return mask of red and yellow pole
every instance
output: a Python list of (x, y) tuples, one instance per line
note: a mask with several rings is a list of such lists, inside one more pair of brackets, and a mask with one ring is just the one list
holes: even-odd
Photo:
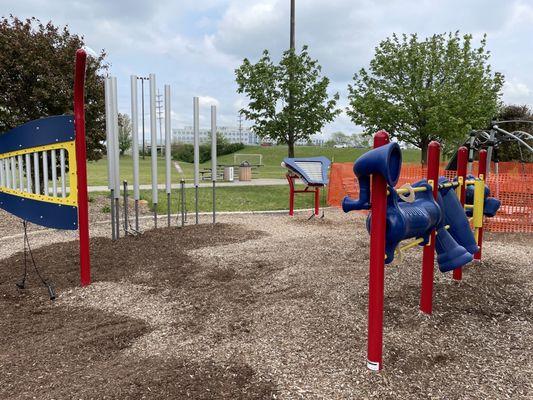
[[(479, 202), (480, 200), (482, 205), (484, 201), (484, 187), (486, 178), (487, 160), (487, 150), (483, 149), (479, 151), (479, 156), (478, 177), (483, 183), (483, 191), (481, 194), (481, 199), (477, 198)], [(480, 261), (482, 254), (483, 231), (483, 227), (479, 226), (476, 230), (476, 238), (479, 251), (474, 255), (474, 259)], [(481, 215), (480, 217), (482, 226), (483, 215), (481, 211)], [(479, 197), (477, 193), (474, 194), (474, 200), (477, 195)]]
[(84, 98), (84, 90), (87, 54), (83, 49), (79, 49), (76, 53), (74, 89), (74, 120), (76, 136), (75, 138), (76, 152), (77, 176), (78, 212), (78, 224), (80, 247), (80, 281), (82, 287), (91, 284), (90, 263), (89, 239), (88, 201), (87, 184), (86, 157), (85, 121)]
[[(423, 249), (422, 279), (420, 299), (420, 310), (425, 313), (430, 314), (432, 310), (433, 282), (434, 276), (435, 236), (435, 230), (433, 230), (430, 236), (430, 241)], [(433, 188), (432, 192), (435, 199), (437, 199), (438, 193), (439, 164), (440, 158), (440, 144), (433, 140), (428, 147), (428, 152), (427, 165), (428, 169), (427, 174), (427, 179)]]
[[(461, 146), (458, 150), (457, 159), (457, 179), (460, 184), (457, 188), (459, 200), (463, 208), (465, 203), (466, 197), (466, 183), (465, 185), (468, 162), (468, 150), (465, 146)], [(462, 280), (462, 267), (453, 270), (453, 278), (456, 280)]]
[[(383, 316), (384, 288), (384, 264), (386, 224), (387, 198), (387, 183), (385, 177), (379, 174), (372, 175), (371, 192), (371, 203), (372, 221), (370, 229), (370, 249), (369, 282), (368, 325), (368, 334), (367, 367), (372, 370), (377, 371), (382, 369)], [(379, 131), (374, 136), (374, 149), (389, 143), (389, 136), (387, 132), (383, 131)]]

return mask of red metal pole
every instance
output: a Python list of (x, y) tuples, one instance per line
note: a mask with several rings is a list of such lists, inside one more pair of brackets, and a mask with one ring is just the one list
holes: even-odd
[[(486, 184), (487, 156), (487, 150), (483, 149), (479, 151), (478, 178), (483, 179)], [(483, 231), (483, 227), (478, 229), (477, 244), (480, 250), (474, 255), (474, 259), (480, 261), (481, 259), (482, 253)]]
[[(430, 236), (430, 241), (423, 249), (422, 279), (420, 301), (420, 310), (425, 313), (430, 314), (432, 310), (433, 282), (434, 276), (435, 236), (435, 230), (433, 230)], [(435, 141), (431, 141), (428, 147), (427, 172), (427, 180), (433, 184), (433, 196), (437, 200), (438, 190), (439, 164), (440, 158), (440, 144)]]
[[(468, 150), (465, 146), (461, 146), (458, 150), (457, 159), (457, 178), (462, 180), (463, 184), (460, 188), (460, 194), (459, 198), (461, 205), (465, 204), (466, 189), (466, 185), (465, 185), (467, 169), (468, 161)], [(453, 270), (453, 278), (456, 280), (462, 280), (462, 267)]]
[(319, 213), (320, 193), (320, 188), (318, 187), (316, 187), (315, 190), (315, 208), (314, 212), (318, 217)]
[(293, 216), (294, 214), (294, 195), (295, 197), (294, 190), (294, 181), (291, 175), (287, 173), (286, 177), (288, 181), (290, 189), (289, 206), (289, 216)]
[(76, 136), (75, 138), (77, 175), (78, 211), (78, 223), (80, 247), (80, 280), (81, 286), (89, 285), (91, 281), (90, 270), (89, 235), (88, 205), (87, 182), (86, 158), (85, 120), (84, 99), (84, 90), (87, 53), (82, 49), (78, 49), (76, 53), (74, 88), (74, 120)]
[[(370, 248), (369, 281), (368, 326), (367, 368), (376, 371), (382, 370), (383, 313), (384, 291), (384, 272), (385, 250), (386, 217), (387, 205), (387, 183), (385, 177), (379, 174), (372, 175), (371, 194), (371, 203), (372, 221), (370, 229)], [(379, 131), (374, 136), (374, 148), (380, 147), (389, 143), (389, 136), (387, 132), (383, 131)]]

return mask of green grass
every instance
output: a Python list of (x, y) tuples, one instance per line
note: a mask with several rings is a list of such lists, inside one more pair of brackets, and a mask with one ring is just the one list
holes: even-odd
[[(216, 195), (217, 211), (250, 211), (283, 210), (289, 208), (289, 190), (288, 186), (277, 186), (254, 186), (232, 187), (221, 187), (216, 189)], [(212, 188), (199, 188), (199, 212), (207, 212), (212, 210)], [(310, 208), (314, 207), (314, 196), (311, 194), (295, 195), (295, 209)], [(157, 212), (163, 214), (167, 212), (167, 197), (165, 191), (158, 191), (158, 199)], [(185, 195), (186, 201), (186, 208), (189, 212), (194, 212), (195, 206), (194, 188), (188, 188)], [(180, 208), (180, 190), (174, 189), (171, 195), (171, 212), (175, 214)], [(141, 199), (147, 201), (153, 211), (152, 198), (152, 194), (150, 190), (141, 190)], [(326, 205), (326, 194), (321, 190), (321, 206)], [(109, 212), (109, 207), (104, 206), (101, 211), (105, 212)], [(109, 195), (105, 193), (97, 193), (100, 195)], [(91, 196), (97, 195), (92, 192)]]
[[(280, 164), (287, 155), (287, 146), (279, 146), (263, 147), (259, 146), (247, 146), (237, 153), (253, 154), (263, 154), (263, 165), (253, 177), (266, 178), (283, 178), (286, 171)], [(340, 148), (342, 149), (310, 146), (296, 146), (296, 157), (326, 156), (334, 162), (352, 162), (369, 149)], [(107, 161), (105, 158), (95, 162), (88, 162), (88, 182), (89, 186), (107, 185)], [(139, 179), (141, 184), (151, 184), (151, 161), (148, 155), (144, 160), (140, 156), (139, 168), (140, 174)], [(120, 158), (120, 170), (121, 180), (133, 181), (133, 165), (131, 156), (125, 156)], [(419, 150), (403, 150), (403, 162), (419, 162), (420, 156)], [(165, 167), (163, 158), (158, 158), (158, 183), (165, 183)], [(185, 178), (189, 180), (193, 178), (193, 164), (180, 162)], [(233, 164), (233, 154), (219, 157), (218, 164)], [(172, 182), (177, 183), (180, 178), (172, 166)], [(200, 164), (200, 168), (210, 168), (210, 163)]]

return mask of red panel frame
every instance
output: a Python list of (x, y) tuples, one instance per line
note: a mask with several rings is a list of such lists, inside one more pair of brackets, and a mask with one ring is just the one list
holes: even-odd
[(90, 264), (89, 237), (88, 203), (87, 182), (86, 157), (85, 121), (84, 98), (84, 91), (87, 53), (82, 49), (78, 49), (76, 53), (74, 89), (74, 120), (76, 135), (75, 143), (76, 149), (77, 177), (78, 207), (78, 222), (80, 249), (80, 282), (81, 286), (86, 286), (91, 283)]
[(309, 190), (309, 186), (306, 187), (305, 190), (295, 190), (295, 180), (299, 178), (298, 175), (287, 173), (286, 178), (288, 181), (290, 190), (289, 199), (289, 215), (294, 217), (294, 201), (295, 193), (305, 193), (314, 194), (314, 215), (319, 215), (320, 191), (320, 186), (314, 186), (314, 190)]

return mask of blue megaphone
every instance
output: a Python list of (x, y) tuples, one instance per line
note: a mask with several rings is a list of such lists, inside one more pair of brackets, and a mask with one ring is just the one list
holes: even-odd
[(375, 174), (379, 174), (383, 176), (390, 187), (394, 187), (398, 181), (401, 169), (402, 157), (400, 146), (396, 143), (389, 143), (389, 144), (373, 149), (364, 154), (355, 161), (353, 170), (358, 179), (360, 191), (359, 192), (359, 199), (352, 199), (346, 195), (342, 202), (342, 208), (345, 213), (354, 210), (370, 209), (370, 175)]

